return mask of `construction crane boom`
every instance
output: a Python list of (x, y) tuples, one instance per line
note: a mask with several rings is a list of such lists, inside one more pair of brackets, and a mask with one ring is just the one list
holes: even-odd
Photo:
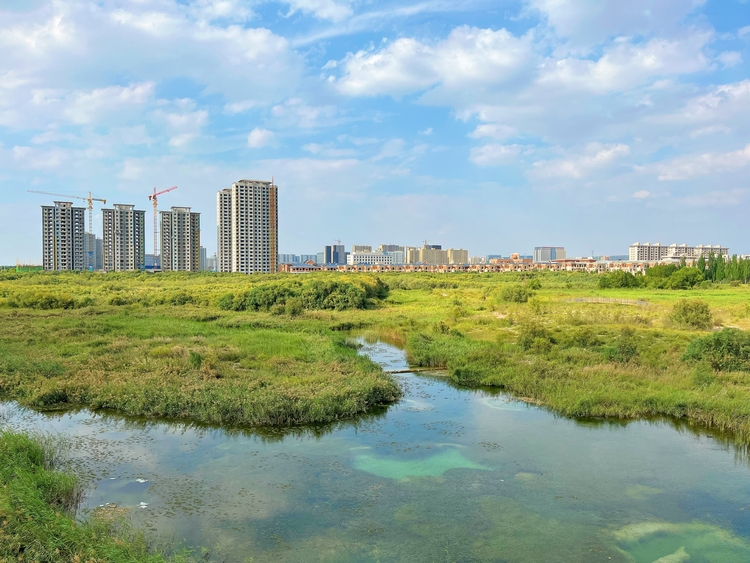
[[(94, 235), (93, 228), (93, 202), (95, 201), (102, 202), (105, 206), (107, 202), (105, 199), (94, 197), (91, 192), (88, 192), (88, 197), (82, 196), (77, 196), (60, 194), (33, 190), (28, 190), (28, 193), (33, 193), (45, 195), (49, 195), (57, 197), (61, 197), (86, 201), (88, 205), (88, 224), (89, 228), (88, 232), (93, 236)], [(89, 268), (93, 270), (94, 254), (93, 245), (89, 245)]]
[(157, 188), (154, 186), (153, 193), (148, 196), (148, 200), (152, 201), (154, 214), (154, 263), (154, 269), (156, 267), (158, 252), (158, 196), (162, 195), (177, 189), (178, 189), (177, 185), (173, 187), (157, 192)]

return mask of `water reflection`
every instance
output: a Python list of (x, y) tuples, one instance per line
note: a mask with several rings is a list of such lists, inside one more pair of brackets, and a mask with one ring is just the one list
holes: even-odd
[[(731, 563), (750, 562), (750, 471), (733, 453), (731, 438), (697, 429), (678, 421), (633, 421), (569, 420), (491, 390), (459, 389), (440, 375), (398, 375), (406, 392), (403, 402), (354, 421), (292, 429), (243, 429), (158, 421), (83, 411), (40, 414), (6, 404), (7, 419), (12, 426), (62, 432), (70, 436), (72, 463), (93, 480), (83, 510), (93, 510), (110, 503), (128, 511), (134, 522), (169, 542), (208, 546), (215, 561), (396, 561), (620, 562), (715, 561)], [(407, 366), (402, 351), (378, 342), (364, 342), (362, 351), (391, 370)]]

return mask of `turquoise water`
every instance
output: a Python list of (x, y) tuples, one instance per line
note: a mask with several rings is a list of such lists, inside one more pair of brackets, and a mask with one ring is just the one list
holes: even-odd
[[(82, 411), (49, 415), (3, 405), (6, 424), (68, 434), (74, 466), (92, 479), (82, 510), (86, 513), (109, 503), (128, 510), (132, 520), (166, 545), (200, 545), (209, 548), (212, 560), (235, 562), (515, 562), (750, 563), (750, 471), (748, 462), (720, 437), (664, 421), (613, 423), (564, 419), (490, 391), (459, 389), (438, 375), (408, 374), (399, 377), (407, 393), (399, 404), (351, 422), (286, 431), (253, 432), (131, 419)], [(406, 368), (403, 352), (385, 343), (364, 344), (363, 351), (388, 369)]]

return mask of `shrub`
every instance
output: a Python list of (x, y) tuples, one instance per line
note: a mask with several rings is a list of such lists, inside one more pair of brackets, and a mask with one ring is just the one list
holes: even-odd
[(675, 304), (669, 317), (675, 324), (689, 328), (705, 330), (711, 328), (713, 321), (711, 311), (709, 305), (705, 302), (701, 300), (680, 300)]
[(234, 295), (230, 293), (221, 295), (217, 298), (215, 303), (218, 308), (224, 310), (232, 310), (234, 305)]
[(641, 278), (637, 277), (631, 273), (617, 270), (608, 274), (604, 274), (599, 277), (598, 285), (600, 289), (617, 288), (628, 288), (639, 287), (641, 284)]
[(525, 303), (535, 294), (530, 289), (521, 285), (509, 285), (503, 289), (500, 296), (502, 301), (506, 302), (521, 303)]
[(685, 361), (704, 361), (709, 363), (714, 370), (721, 371), (741, 371), (750, 372), (750, 334), (737, 329), (724, 329), (709, 335), (698, 338), (690, 343), (681, 359)]
[[(550, 334), (543, 326), (533, 323), (527, 323), (520, 327), (517, 343), (520, 347), (527, 351), (533, 349), (536, 351), (548, 351), (555, 342), (553, 338)], [(542, 343), (546, 340), (546, 344)]]
[(698, 284), (703, 281), (703, 275), (698, 268), (690, 267), (686, 267), (678, 270), (671, 275), (667, 283), (667, 287), (670, 289), (685, 290), (693, 288)]
[(604, 356), (606, 360), (612, 362), (627, 363), (632, 361), (638, 356), (638, 349), (634, 330), (630, 328), (624, 328), (619, 335), (612, 346), (608, 347), (605, 351)]
[(291, 297), (286, 301), (285, 308), (286, 313), (291, 317), (297, 317), (303, 313), (303, 305), (302, 300), (298, 297)]
[(528, 289), (533, 290), (541, 290), (542, 286), (541, 281), (537, 278), (532, 278), (527, 284)]

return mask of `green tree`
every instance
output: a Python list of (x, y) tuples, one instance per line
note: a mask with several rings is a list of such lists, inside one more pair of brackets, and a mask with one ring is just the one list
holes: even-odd
[(691, 267), (686, 267), (680, 269), (670, 277), (667, 283), (667, 287), (670, 289), (686, 290), (692, 288), (703, 280), (703, 276), (697, 268)]
[(697, 266), (698, 269), (704, 277), (705, 280), (706, 270), (706, 262), (705, 258), (702, 253), (698, 259)]

